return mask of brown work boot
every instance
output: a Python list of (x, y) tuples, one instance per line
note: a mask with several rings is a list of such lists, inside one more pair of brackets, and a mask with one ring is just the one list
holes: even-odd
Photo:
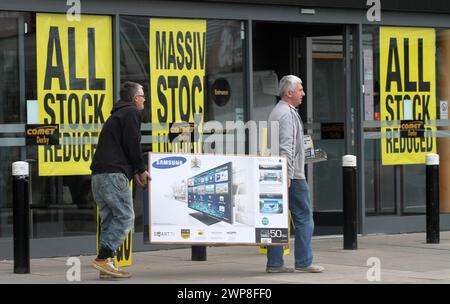
[[(92, 265), (95, 269), (99, 270), (101, 274), (105, 274), (115, 278), (127, 278), (131, 277), (131, 273), (124, 271), (123, 271), (118, 268), (114, 266), (114, 262), (112, 258), (102, 260), (100, 259), (95, 259)], [(103, 275), (102, 275), (99, 277), (107, 277)]]

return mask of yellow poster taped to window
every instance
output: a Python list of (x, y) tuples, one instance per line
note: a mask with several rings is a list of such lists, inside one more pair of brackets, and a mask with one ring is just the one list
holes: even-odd
[(45, 176), (68, 175), (87, 175), (92, 173), (89, 167), (91, 163), (101, 126), (109, 116), (113, 103), (112, 62), (112, 27), (111, 16), (82, 16), (80, 21), (69, 21), (64, 14), (43, 14), (37, 13), (36, 18), (37, 85), (38, 109), (39, 124), (59, 124), (60, 130), (60, 145), (39, 146), (38, 151), (39, 175)]
[[(205, 82), (206, 52), (206, 20), (164, 19), (150, 19), (149, 43), (150, 69), (151, 113), (153, 127), (152, 131), (153, 139), (152, 147), (154, 152), (188, 152), (201, 153), (201, 139), (198, 131), (203, 121), (204, 103), (206, 91)], [(187, 126), (181, 128), (174, 126), (178, 123), (182, 123)], [(171, 143), (176, 136), (179, 140), (177, 145)], [(185, 136), (184, 140), (181, 135)]]
[(426, 155), (430, 153), (436, 153), (436, 128), (434, 122), (436, 118), (436, 84), (435, 67), (436, 61), (435, 30), (426, 28), (380, 27), (380, 97), (381, 127), (382, 137), (381, 144), (383, 165), (420, 164), (424, 164)]

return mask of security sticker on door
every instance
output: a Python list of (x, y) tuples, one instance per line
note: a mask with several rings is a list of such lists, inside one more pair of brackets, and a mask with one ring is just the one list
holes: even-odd
[(440, 119), (448, 119), (448, 101), (440, 101)]

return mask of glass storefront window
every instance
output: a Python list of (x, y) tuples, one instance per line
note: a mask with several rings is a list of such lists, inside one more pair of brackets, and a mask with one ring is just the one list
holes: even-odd
[[(31, 236), (35, 238), (86, 235), (96, 234), (95, 203), (92, 198), (89, 175), (63, 176), (38, 176), (38, 154), (36, 146), (25, 146), (23, 142), (16, 147), (18, 141), (2, 133), (0, 139), (1, 158), (0, 163), (1, 168), (0, 179), (3, 191), (0, 197), (0, 237), (12, 237), (11, 199), (12, 190), (10, 166), (14, 160), (29, 159), (32, 194), (30, 199), (31, 207)], [(1, 12), (0, 17), (0, 69), (5, 77), (0, 85), (0, 124), (14, 124), (14, 128), (9, 127), (13, 137), (20, 133), (28, 118), (20, 113), (26, 113), (27, 100), (37, 100), (36, 23), (36, 14)], [(243, 120), (246, 114), (244, 110), (243, 41), (241, 37), (242, 25), (240, 21), (218, 20), (206, 20), (206, 52), (205, 85), (207, 91), (218, 78), (226, 79), (230, 86), (231, 97), (227, 100), (217, 100), (210, 94), (205, 93), (204, 121), (215, 120), (223, 122), (227, 120)], [(147, 96), (150, 96), (149, 36), (149, 17), (120, 17), (120, 62), (121, 82), (128, 80), (143, 84)], [(141, 199), (144, 194), (141, 189), (135, 189), (136, 231), (142, 231), (143, 212)], [(151, 123), (151, 113), (150, 102), (146, 102), (143, 123)], [(144, 151), (150, 150), (149, 139), (144, 139)], [(17, 34), (21, 26), (26, 29), (25, 35), (21, 36)], [(22, 71), (25, 81), (22, 85), (19, 80)], [(19, 70), (20, 59), (23, 63), (24, 71)], [(150, 135), (149, 131), (144, 130), (142, 135)], [(18, 96), (24, 96), (26, 100), (19, 100)], [(17, 48), (23, 44), (22, 52)]]
[[(205, 121), (216, 120), (222, 122), (240, 120), (244, 120), (244, 100), (243, 57), (243, 39), (241, 39), (241, 22), (226, 20), (206, 20), (206, 71), (207, 89), (211, 88), (216, 79), (222, 78), (226, 79), (230, 86), (230, 99), (223, 103), (213, 98), (209, 90), (205, 96)], [(149, 34), (150, 18), (142, 17), (131, 17), (125, 16), (120, 18), (121, 82), (128, 81), (134, 81), (142, 84), (147, 95), (150, 96), (149, 85), (150, 81), (149, 46)], [(146, 105), (144, 122), (151, 122), (150, 111), (150, 99)]]
[(0, 107), (0, 123), (10, 123), (19, 122), (20, 104), (16, 97), (19, 95), (19, 87), (18, 50), (18, 30), (19, 14), (13, 13), (0, 13), (0, 21), (1, 25), (0, 30), (0, 72), (2, 76), (2, 80), (0, 84), (0, 98), (1, 102)]
[[(222, 122), (229, 121), (245, 121), (244, 87), (243, 64), (243, 40), (241, 37), (241, 21), (217, 20), (207, 20), (207, 45), (206, 50), (207, 54), (206, 69), (206, 77), (208, 84), (207, 89), (212, 88), (216, 80), (224, 79), (229, 83), (230, 89), (230, 99), (226, 102), (213, 98), (211, 94), (207, 94), (205, 113), (205, 121), (214, 120)], [(211, 93), (210, 89), (207, 93)]]
[(30, 19), (30, 14), (14, 12), (0, 12), (0, 72), (1, 76), (0, 87), (0, 190), (0, 238), (7, 237), (12, 237), (12, 182), (11, 169), (12, 163), (21, 159), (23, 148), (20, 147), (20, 139), (18, 134), (22, 131), (20, 123), (24, 121), (24, 117), (21, 117), (21, 109), (19, 71), (19, 39), (23, 39), (19, 34), (19, 24)]
[[(425, 185), (425, 165), (415, 164), (382, 165), (381, 144), (382, 138), (381, 127), (384, 123), (381, 110), (380, 89), (380, 32), (380, 26), (363, 26), (363, 35), (364, 81), (364, 144), (365, 158), (364, 162), (365, 178), (365, 193), (366, 215), (376, 215), (391, 214), (412, 215), (425, 213), (426, 192)], [(436, 118), (432, 117), (429, 123), (437, 126), (436, 140), (437, 144), (437, 152), (441, 158), (441, 191), (445, 186), (445, 182), (450, 174), (450, 170), (442, 166), (446, 161), (449, 150), (448, 137), (449, 121), (440, 112), (441, 101), (447, 101), (450, 97), (448, 93), (449, 80), (447, 76), (450, 71), (449, 45), (448, 30), (435, 29), (436, 61), (432, 64), (436, 65)], [(402, 90), (414, 95), (418, 91), (414, 89), (414, 83), (420, 83), (421, 79), (420, 46), (420, 39), (419, 44), (418, 56), (414, 54), (415, 50), (409, 50), (417, 45), (407, 39), (402, 39), (401, 43), (404, 51), (399, 56), (398, 68), (391, 69), (395, 73), (410, 69), (420, 70), (417, 79), (410, 78), (410, 74), (404, 73), (402, 81), (397, 82), (399, 86), (411, 86), (407, 89)], [(415, 120), (420, 114), (420, 110), (415, 111), (417, 102), (413, 101), (412, 111)], [(407, 106), (400, 105), (398, 109), (392, 109), (393, 112), (399, 109), (404, 110), (403, 115), (407, 114)], [(427, 73), (426, 69), (433, 69), (432, 65), (423, 65), (423, 74)], [(404, 64), (406, 56), (411, 56), (410, 64)], [(395, 62), (395, 54), (390, 54), (393, 61), (392, 66), (397, 66)], [(411, 28), (412, 33), (421, 29)], [(401, 119), (407, 119), (402, 115)]]
[[(243, 52), (243, 41), (241, 37), (241, 22), (226, 20), (206, 20), (206, 49), (205, 86), (204, 117), (205, 122), (214, 120), (219, 122), (245, 120), (244, 99)], [(120, 81), (134, 81), (143, 85), (146, 96), (148, 96), (144, 111), (144, 123), (152, 122), (151, 116), (150, 83), (149, 42), (150, 18), (146, 17), (124, 16), (120, 18)], [(230, 98), (226, 100), (215, 98), (211, 94), (211, 88), (217, 79), (224, 79), (229, 86)], [(143, 213), (142, 202), (135, 201), (136, 221), (136, 231), (142, 231)], [(141, 190), (137, 189), (136, 198), (141, 198)], [(150, 141), (143, 139), (144, 147), (147, 147)], [(143, 134), (148, 135), (149, 131), (144, 129)]]
[[(16, 147), (0, 147), (0, 189), (2, 189), (0, 192), (0, 238), (5, 238), (13, 236), (13, 229), (12, 204), (13, 182), (11, 166), (13, 162), (18, 160), (20, 155), (20, 148)], [(0, 143), (2, 140), (0, 138)]]
[(440, 156), (440, 198), (440, 209), (441, 213), (450, 213), (450, 189), (449, 185), (450, 177), (450, 123), (448, 111), (450, 100), (450, 29), (438, 29), (436, 34), (437, 46), (436, 54), (437, 58), (437, 69), (436, 73), (437, 77), (437, 117), (439, 118), (436, 123), (437, 127), (437, 152)]
[[(379, 64), (379, 38), (378, 27), (363, 26), (363, 47), (364, 69), (364, 85), (365, 89), (364, 98), (364, 112), (365, 134), (364, 146), (365, 158), (364, 164), (365, 176), (365, 193), (366, 215), (392, 214), (396, 212), (394, 178), (396, 169), (395, 166), (381, 166), (381, 159), (380, 129), (378, 124), (380, 111)], [(366, 127), (368, 121), (372, 124), (368, 127)]]
[[(90, 188), (90, 176), (38, 176), (37, 163), (37, 146), (25, 146), (24, 137), (19, 138), (24, 130), (24, 125), (28, 119), (24, 114), (26, 110), (27, 100), (37, 100), (36, 36), (36, 13), (10, 13), (0, 12), (0, 67), (4, 76), (0, 89), (0, 123), (8, 128), (1, 128), (0, 141), (0, 173), (1, 184), (0, 205), (0, 237), (12, 237), (12, 191), (11, 166), (12, 162), (26, 159), (30, 165), (30, 180), (31, 186), (30, 209), (30, 234), (31, 238), (70, 236), (94, 234), (96, 230), (95, 219), (95, 204), (92, 198)], [(20, 83), (20, 74), (24, 75), (24, 83)], [(17, 34), (20, 28), (25, 31), (23, 35)], [(23, 64), (24, 70), (20, 71), (20, 60)], [(20, 100), (19, 96), (24, 96), (25, 100)]]

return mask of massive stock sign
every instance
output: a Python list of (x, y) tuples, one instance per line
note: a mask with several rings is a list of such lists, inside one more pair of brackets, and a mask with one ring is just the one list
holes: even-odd
[[(163, 19), (151, 18), (150, 23), (149, 43), (150, 69), (150, 83), (152, 118), (153, 124), (164, 123), (170, 124), (179, 122), (194, 123), (194, 113), (203, 116), (205, 95), (206, 43), (206, 20)], [(153, 136), (159, 139), (153, 143), (153, 151), (167, 152), (172, 151), (173, 147), (169, 140), (169, 126), (165, 129), (153, 130)], [(193, 142), (188, 142), (181, 149), (187, 152), (201, 152), (200, 144)]]

